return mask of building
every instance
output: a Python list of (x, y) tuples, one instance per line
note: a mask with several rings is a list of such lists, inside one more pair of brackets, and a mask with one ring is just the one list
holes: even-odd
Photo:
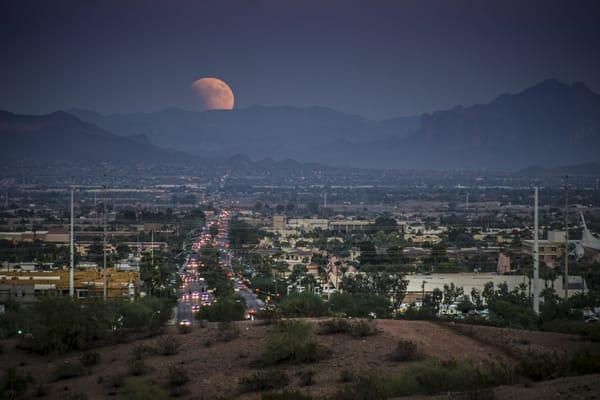
[[(27, 301), (38, 295), (56, 295), (65, 296), (69, 295), (69, 270), (62, 269), (53, 271), (16, 271), (0, 272), (0, 298), (9, 297)], [(107, 297), (112, 298), (118, 298), (127, 299), (135, 297), (139, 292), (140, 282), (140, 276), (138, 272), (124, 271), (118, 271), (114, 269), (107, 269)], [(102, 297), (104, 282), (102, 269), (90, 269), (83, 271), (75, 271), (74, 278), (75, 294), (76, 298), (81, 299), (93, 297)]]
[[(405, 301), (411, 302), (417, 299), (421, 299), (423, 293), (427, 294), (432, 292), (436, 288), (443, 291), (444, 285), (448, 285), (451, 283), (458, 287), (463, 287), (465, 295), (470, 295), (472, 289), (475, 288), (481, 293), (484, 287), (487, 282), (493, 282), (495, 289), (499, 284), (506, 283), (509, 291), (519, 287), (519, 285), (525, 284), (529, 290), (530, 279), (524, 275), (501, 275), (490, 273), (453, 273), (443, 274), (439, 274), (415, 274), (405, 276), (408, 281), (407, 294)], [(574, 295), (578, 293), (587, 292), (587, 287), (584, 279), (580, 276), (569, 276), (569, 294)], [(556, 292), (559, 296), (564, 296), (564, 287), (562, 277), (558, 277), (553, 283), (548, 283), (549, 286), (553, 285)], [(538, 287), (543, 289), (547, 283), (540, 278), (538, 282)], [(533, 280), (531, 280), (531, 286), (533, 289)]]
[[(550, 268), (554, 268), (561, 264), (564, 260), (564, 252), (566, 241), (566, 233), (563, 231), (549, 231), (545, 240), (539, 240), (539, 260)], [(522, 249), (524, 254), (533, 256), (534, 240), (522, 240)]]

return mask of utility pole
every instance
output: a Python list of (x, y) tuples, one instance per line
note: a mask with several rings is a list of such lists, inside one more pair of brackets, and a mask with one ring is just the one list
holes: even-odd
[(104, 219), (104, 223), (103, 246), (103, 298), (105, 302), (107, 299), (107, 255), (106, 251), (107, 243), (107, 189), (106, 185), (103, 186), (104, 192), (104, 211), (103, 215)]
[(564, 284), (565, 300), (568, 300), (569, 291), (568, 287), (569, 283), (568, 264), (569, 242), (568, 214), (568, 175), (565, 175), (564, 181), (565, 197), (564, 221), (565, 235), (565, 258), (564, 263), (565, 267), (564, 272)]
[(536, 313), (539, 314), (539, 247), (539, 232), (538, 209), (538, 187), (535, 187), (534, 204), (534, 237), (533, 260), (534, 275), (533, 278), (533, 289), (534, 293), (533, 300), (533, 308)]
[(73, 300), (74, 296), (74, 189), (72, 186), (71, 190), (70, 205), (70, 261), (69, 284), (69, 295)]

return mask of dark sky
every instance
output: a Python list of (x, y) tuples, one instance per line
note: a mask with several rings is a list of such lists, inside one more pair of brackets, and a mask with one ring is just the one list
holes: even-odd
[(408, 115), (492, 100), (500, 93), (518, 91), (550, 76), (567, 82), (584, 81), (593, 91), (600, 92), (600, 1), (488, 1), (482, 0), (414, 1), (254, 0), (227, 1), (77, 0), (0, 0), (0, 109), (23, 113), (43, 113), (71, 107), (89, 108), (104, 113), (160, 110), (169, 107), (195, 108), (190, 83), (203, 76), (216, 76), (228, 82), (236, 96), (236, 108), (255, 104), (307, 106), (321, 105), (374, 118)]

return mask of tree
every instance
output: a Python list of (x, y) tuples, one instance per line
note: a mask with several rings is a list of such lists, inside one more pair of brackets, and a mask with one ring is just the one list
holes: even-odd
[(439, 264), (445, 261), (447, 261), (447, 246), (442, 240), (441, 242), (434, 244), (431, 249), (431, 255), (432, 263), (435, 265)]
[(489, 303), (494, 296), (495, 296), (494, 285), (492, 281), (490, 281), (484, 284), (484, 288), (482, 292), (482, 296), (486, 303), (490, 304)]
[(483, 307), (483, 300), (481, 292), (476, 288), (475, 287), (471, 289), (470, 297), (471, 295), (471, 300), (475, 306), (476, 309), (482, 309)]
[(443, 304), (451, 304), (458, 300), (458, 299), (464, 295), (464, 291), (463, 287), (458, 287), (453, 283), (449, 283), (451, 285), (445, 284), (443, 290)]
[(425, 294), (423, 301), (423, 306), (430, 309), (436, 313), (439, 311), (439, 307), (441, 303), (443, 296), (443, 292), (438, 288), (434, 288), (431, 294)]

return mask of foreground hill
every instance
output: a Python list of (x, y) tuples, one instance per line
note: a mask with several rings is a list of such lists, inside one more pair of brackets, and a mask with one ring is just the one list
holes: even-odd
[[(356, 337), (347, 334), (317, 335), (319, 345), (331, 352), (330, 356), (313, 363), (283, 363), (270, 367), (261, 367), (257, 362), (265, 351), (267, 332), (271, 327), (258, 322), (238, 322), (240, 335), (228, 341), (221, 340), (217, 324), (210, 324), (205, 328), (195, 327), (190, 334), (180, 335), (170, 330), (172, 336), (166, 335), (94, 349), (100, 356), (100, 361), (87, 369), (73, 373), (82, 353), (75, 353), (54, 357), (32, 355), (16, 349), (8, 342), (3, 343), (2, 368), (16, 367), (32, 374), (38, 386), (43, 385), (43, 398), (60, 399), (84, 393), (89, 399), (106, 397), (163, 399), (170, 390), (182, 399), (219, 399), (240, 398), (257, 399), (273, 390), (266, 389), (244, 392), (240, 391), (240, 379), (258, 374), (268, 377), (283, 373), (289, 378), (285, 388), (300, 391), (315, 398), (336, 393), (352, 387), (356, 382), (354, 377), (366, 375), (382, 376), (406, 371), (423, 363), (423, 367), (428, 368), (428, 361), (398, 362), (389, 358), (399, 339), (416, 342), (426, 358), (450, 365), (455, 362), (471, 362), (475, 368), (484, 368), (491, 363), (500, 363), (511, 369), (517, 362), (516, 354), (526, 355), (531, 351), (551, 353), (575, 351), (583, 345), (572, 335), (523, 331), (487, 327), (467, 326), (464, 333), (447, 326), (424, 321), (404, 321), (382, 320), (377, 323), (381, 333), (374, 336)], [(143, 356), (143, 369), (132, 360), (145, 349), (157, 348), (166, 337), (174, 337), (182, 346), (171, 355), (153, 353)], [(573, 395), (599, 395), (600, 389), (591, 386), (598, 376), (564, 381)], [(514, 394), (523, 388), (511, 386), (497, 389), (495, 399), (515, 399)], [(527, 383), (528, 398), (536, 398), (534, 394), (546, 393), (552, 383), (537, 384)], [(184, 371), (190, 380), (174, 387), (170, 370)], [(313, 376), (309, 382), (306, 378), (307, 374)], [(424, 386), (424, 391), (435, 390)], [(153, 397), (142, 397), (151, 392)], [(543, 398), (560, 398), (551, 396)]]
[(157, 163), (164, 162), (184, 161), (191, 158), (190, 156), (161, 149), (153, 145), (143, 136), (122, 137), (113, 134), (89, 122), (85, 122), (65, 112), (60, 111), (41, 116), (19, 115), (0, 110), (0, 157), (4, 163), (20, 160), (50, 161), (93, 162), (109, 162), (124, 163), (147, 162)]

